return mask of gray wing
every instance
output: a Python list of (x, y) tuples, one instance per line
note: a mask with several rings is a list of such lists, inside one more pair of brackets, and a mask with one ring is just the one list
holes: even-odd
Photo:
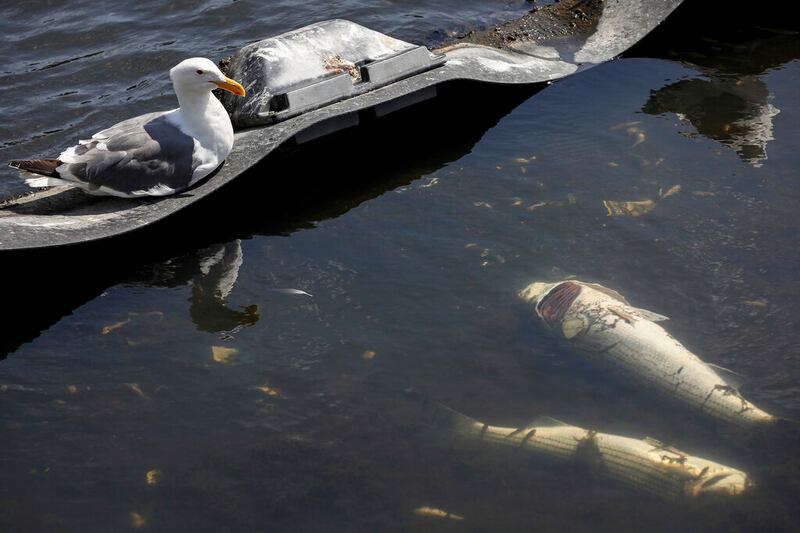
[(91, 191), (102, 187), (127, 196), (134, 196), (148, 190), (169, 188), (173, 192), (185, 189), (190, 184), (194, 169), (202, 163), (194, 155), (194, 139), (182, 132), (168, 121), (164, 113), (151, 113), (123, 121), (94, 135), (92, 139), (66, 150), (59, 158), (63, 164), (57, 168), (60, 178), (84, 184)]

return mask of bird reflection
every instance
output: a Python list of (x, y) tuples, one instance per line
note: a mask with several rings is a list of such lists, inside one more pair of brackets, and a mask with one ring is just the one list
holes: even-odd
[(212, 333), (225, 332), (230, 333), (254, 324), (259, 320), (259, 307), (255, 304), (245, 306), (239, 310), (229, 307), (227, 300), (236, 283), (243, 258), (241, 240), (237, 239), (226, 243), (217, 243), (153, 266), (152, 273), (146, 283), (153, 285), (167, 287), (175, 287), (189, 284), (192, 288), (189, 313), (198, 330)]
[(645, 113), (658, 115), (670, 112), (675, 113), (680, 120), (691, 124), (700, 134), (734, 150), (743, 161), (757, 167), (768, 157), (767, 144), (774, 139), (773, 130), (773, 117), (781, 111), (772, 104), (773, 96), (764, 82), (757, 76), (715, 76), (708, 79), (694, 79), (682, 80), (662, 88), (652, 94), (642, 109)]

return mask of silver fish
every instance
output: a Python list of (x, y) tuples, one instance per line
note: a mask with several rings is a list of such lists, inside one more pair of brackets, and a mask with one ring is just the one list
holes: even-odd
[(731, 375), (731, 371), (705, 363), (655, 323), (668, 318), (651, 312), (633, 307), (618, 293), (600, 285), (573, 280), (552, 283), (533, 283), (520, 292), (520, 298), (534, 305), (536, 316), (547, 327), (589, 356), (626, 372), (645, 384), (712, 417), (744, 426), (774, 423), (776, 418), (747, 401), (740, 393), (731, 378), (725, 379), (720, 374)]
[(605, 475), (641, 492), (645, 492), (669, 499), (692, 498), (711, 493), (734, 496), (749, 490), (753, 485), (748, 475), (741, 470), (683, 452), (650, 438), (640, 439), (598, 432), (571, 425), (546, 417), (541, 418), (522, 428), (491, 426), (439, 405), (439, 416), (444, 415), (453, 431), (463, 436), (515, 448), (536, 452), (562, 460), (587, 462)]

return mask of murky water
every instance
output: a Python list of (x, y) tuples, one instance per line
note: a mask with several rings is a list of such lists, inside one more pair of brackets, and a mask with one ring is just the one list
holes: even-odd
[[(91, 254), (65, 252), (50, 266), (25, 257), (39, 277), (48, 272), (59, 289), (33, 290), (28, 301), (6, 300), (5, 358), (0, 362), (1, 530), (227, 530), (712, 531), (796, 530), (800, 490), (796, 427), (765, 435), (720, 426), (591, 366), (537, 327), (514, 294), (528, 282), (574, 276), (614, 287), (636, 305), (668, 315), (667, 329), (705, 359), (748, 376), (743, 391), (756, 403), (785, 418), (800, 419), (798, 328), (798, 172), (800, 52), (796, 34), (764, 29), (735, 36), (701, 35), (685, 46), (656, 44), (628, 57), (546, 87), (516, 89), (453, 85), (422, 107), (296, 153), (276, 154), (225, 190), (168, 224)], [(204, 3), (189, 21), (212, 19), (199, 31), (180, 17), (187, 5), (168, 13), (141, 2), (133, 13), (111, 5), (102, 11), (108, 34), (90, 32), (68, 52), (45, 44), (56, 41), (24, 26), (14, 28), (15, 58), (6, 62), (3, 94), (35, 109), (2, 132), (2, 155), (40, 155), (137, 109), (169, 106), (166, 82), (156, 75), (194, 46), (219, 56), (237, 43), (332, 16), (346, 16), (410, 39), (423, 40), (469, 21), (506, 16), (522, 4), (483, 3), (462, 17), (443, 6), (356, 3), (273, 7), (261, 14), (252, 3)], [(591, 472), (511, 450), (461, 442), (430, 424), (431, 402), (438, 402), (490, 423), (515, 427), (543, 414), (610, 433), (651, 437), (750, 472), (757, 486), (737, 501), (672, 502), (632, 491)], [(74, 29), (97, 2), (53, 14)], [(422, 505), (464, 516), (464, 521), (414, 515)], [(103, 49), (103, 54), (35, 72), (29, 70)], [(129, 49), (134, 39), (153, 62), (143, 66)], [(604, 200), (621, 209), (639, 216), (610, 216)], [(227, 24), (243, 14), (266, 25)], [(58, 96), (69, 83), (79, 94)], [(148, 28), (155, 14), (170, 18)]]

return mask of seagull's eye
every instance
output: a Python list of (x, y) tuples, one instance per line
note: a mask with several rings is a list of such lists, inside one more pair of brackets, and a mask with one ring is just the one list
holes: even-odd
[(203, 70), (199, 70), (199, 69), (195, 72), (199, 75), (205, 74), (204, 73), (204, 71)]

